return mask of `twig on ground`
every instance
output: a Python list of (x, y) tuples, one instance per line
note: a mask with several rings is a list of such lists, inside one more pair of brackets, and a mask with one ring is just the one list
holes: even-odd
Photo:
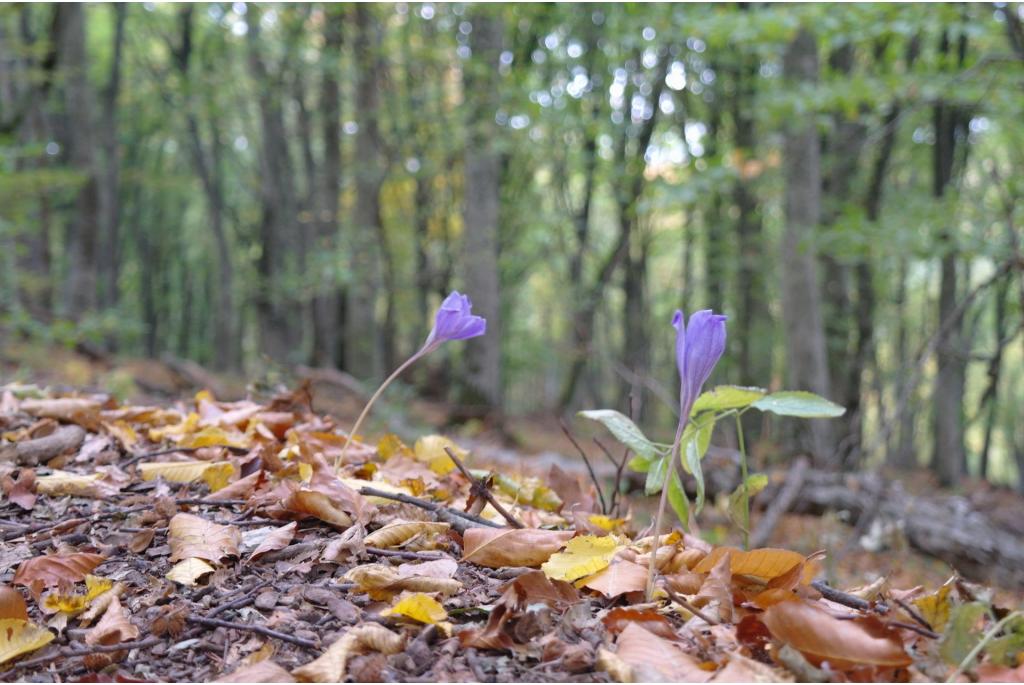
[(812, 586), (821, 593), (823, 597), (829, 600), (857, 610), (868, 612), (886, 613), (890, 610), (884, 602), (871, 602), (831, 587), (821, 580), (811, 582)]
[(765, 546), (778, 524), (780, 517), (789, 510), (796, 499), (805, 480), (810, 463), (806, 457), (799, 457), (787, 474), (785, 483), (778, 496), (774, 498), (759, 521), (757, 526), (750, 538), (750, 547), (755, 549)]
[(270, 581), (263, 581), (258, 583), (253, 587), (243, 591), (243, 596), (239, 598), (219, 605), (213, 609), (207, 614), (207, 618), (214, 618), (221, 613), (231, 610), (241, 608), (255, 601), (256, 595), (259, 591), (271, 584)]
[(933, 626), (926, 620), (911, 606), (899, 598), (892, 597), (893, 601), (911, 617), (915, 621), (928, 630), (934, 632)]
[(212, 627), (222, 627), (257, 633), (269, 637), (292, 643), (305, 648), (316, 649), (320, 647), (319, 643), (278, 631), (256, 624), (240, 623), (193, 615), (189, 615), (186, 620), (191, 623)]
[(20, 670), (43, 665), (56, 660), (86, 656), (97, 653), (105, 653), (136, 649), (143, 649), (154, 646), (163, 641), (162, 637), (150, 637), (139, 641), (125, 642), (113, 645), (98, 645), (81, 648), (62, 648), (56, 652), (17, 663), (7, 670), (0, 674), (0, 681), (10, 682), (11, 677)]
[(372, 547), (365, 547), (366, 552), (377, 556), (392, 557), (413, 560), (436, 560), (445, 558), (448, 555), (438, 552), (417, 552), (401, 550), (391, 550)]
[(392, 493), (365, 486), (359, 489), (360, 495), (383, 498), (414, 505), (432, 512), (440, 518), (451, 523), (453, 518), (474, 523), (482, 526), (498, 528), (502, 527), (501, 525), (478, 516), (446, 507), (402, 493)]
[(916, 624), (899, 621), (888, 621), (887, 625), (891, 627), (896, 627), (906, 629), (931, 639), (937, 639), (941, 637), (941, 635), (932, 630), (923, 627)]
[(221, 448), (240, 453), (246, 453), (250, 451), (249, 448), (244, 448), (236, 446), (221, 444), (207, 445), (200, 447), (181, 447), (165, 448), (157, 450), (133, 455), (126, 461), (119, 465), (123, 468), (129, 466), (145, 459), (180, 452), (194, 452), (201, 449), (214, 448)]
[(476, 479), (472, 475), (461, 461), (450, 448), (446, 446), (444, 450), (453, 461), (460, 471), (469, 481), (471, 485), (471, 490), (473, 494), (486, 500), (512, 527), (522, 529), (526, 526), (516, 519), (493, 495), (490, 491), (484, 479)]
[(559, 423), (562, 431), (577, 450), (582, 458), (599, 497), (601, 508), (601, 513), (607, 515), (609, 512), (609, 508), (606, 502), (600, 482), (596, 475), (591, 463), (585, 452), (571, 433), (563, 420), (559, 418)]
[(722, 622), (713, 619), (705, 614), (682, 596), (675, 592), (666, 584), (662, 586), (672, 601), (678, 604), (691, 613), (702, 619), (709, 625), (715, 625)]

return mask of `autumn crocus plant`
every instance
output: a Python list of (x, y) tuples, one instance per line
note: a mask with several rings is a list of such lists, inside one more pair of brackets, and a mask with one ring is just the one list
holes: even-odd
[(712, 310), (698, 311), (691, 316), (687, 325), (682, 312), (677, 309), (671, 323), (676, 329), (676, 358), (680, 379), (680, 404), (679, 421), (672, 449), (666, 482), (662, 489), (659, 506), (654, 525), (654, 541), (650, 556), (647, 586), (647, 597), (652, 598), (654, 588), (655, 565), (669, 489), (668, 481), (674, 477), (679, 477), (678, 469), (682, 466), (679, 456), (680, 445), (693, 407), (712, 371), (724, 352), (726, 340), (726, 316), (714, 314)]
[(344, 447), (336, 460), (335, 468), (339, 466), (352, 441), (372, 406), (388, 385), (417, 360), (440, 347), (445, 341), (467, 339), (483, 335), (486, 331), (486, 320), (471, 313), (472, 304), (468, 296), (462, 294), (454, 290), (445, 299), (436, 314), (434, 325), (422, 347), (396, 369), (380, 386), (366, 404), (349, 434)]

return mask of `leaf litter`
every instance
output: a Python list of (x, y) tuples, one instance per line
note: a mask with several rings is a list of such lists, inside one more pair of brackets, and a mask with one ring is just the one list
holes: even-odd
[[(69, 425), (85, 430), (86, 438), (38, 463), (0, 462), (4, 498), (0, 511), (0, 679), (270, 682), (274, 681), (673, 681), (677, 682), (903, 681), (969, 677), (1018, 682), (1024, 667), (1024, 616), (992, 603), (989, 592), (955, 577), (939, 588), (892, 588), (885, 578), (845, 593), (816, 583), (824, 554), (806, 556), (784, 549), (745, 550), (714, 546), (681, 531), (662, 536), (660, 545), (638, 535), (629, 518), (613, 519), (600, 511), (601, 492), (559, 471), (548, 480), (491, 473), (447, 435), (419, 436), (411, 449), (393, 434), (344, 449), (349, 435), (331, 418), (313, 413), (304, 389), (259, 401), (222, 402), (206, 392), (170, 407), (123, 406), (103, 395), (53, 396), (21, 387), (0, 389), (3, 446), (44, 436)], [(659, 581), (653, 598), (645, 597), (646, 569), (655, 546)]]

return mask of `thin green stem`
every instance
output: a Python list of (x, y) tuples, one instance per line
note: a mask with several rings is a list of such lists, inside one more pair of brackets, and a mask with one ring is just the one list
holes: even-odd
[(341, 452), (336, 459), (335, 464), (335, 471), (339, 468), (342, 461), (354, 437), (357, 433), (369, 411), (385, 389), (390, 384), (408, 367), (423, 355), (423, 350), (420, 350), (402, 364), (382, 383), (371, 397), (365, 406), (348, 435), (346, 442)]
[(742, 527), (743, 545), (744, 550), (749, 549), (750, 514), (749, 507), (749, 494), (747, 486), (748, 472), (747, 456), (746, 451), (741, 417), (738, 412), (735, 417), (739, 451), (740, 451), (741, 482), (743, 509), (743, 523)]
[(646, 590), (647, 601), (653, 600), (655, 577), (656, 559), (660, 544), (661, 530), (667, 502), (669, 483), (678, 466), (680, 444), (685, 428), (685, 422), (680, 422), (670, 456), (670, 462), (662, 488), (658, 509), (654, 524), (654, 539), (650, 553)]
[(949, 677), (946, 682), (951, 683), (956, 682), (959, 677), (974, 661), (982, 651), (1009, 622), (1024, 615), (1024, 612), (1018, 611), (1014, 611), (1006, 616), (992, 627), (966, 656)]

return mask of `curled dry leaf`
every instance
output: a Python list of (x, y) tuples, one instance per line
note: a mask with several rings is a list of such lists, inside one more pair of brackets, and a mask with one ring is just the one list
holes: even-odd
[(783, 669), (777, 669), (745, 656), (738, 652), (733, 652), (729, 657), (728, 663), (714, 675), (710, 682), (715, 683), (745, 683), (794, 682), (794, 676)]
[(120, 491), (120, 485), (107, 479), (104, 473), (96, 473), (87, 475), (77, 474), (65, 471), (57, 470), (48, 475), (36, 477), (36, 492), (41, 495), (58, 496), (75, 496), (99, 499), (108, 497)]
[(232, 525), (220, 525), (191, 514), (179, 513), (172, 517), (169, 523), (168, 540), (171, 550), (171, 561), (193, 558), (203, 559), (216, 562), (226, 556), (237, 556), (241, 539), (240, 529)]
[(378, 624), (368, 623), (353, 628), (335, 642), (319, 657), (313, 661), (292, 671), (292, 675), (302, 682), (335, 683), (344, 681), (347, 663), (350, 655), (373, 651), (385, 654), (394, 654), (402, 651), (406, 643), (403, 637)]
[(73, 553), (71, 554), (58, 554), (41, 556), (23, 561), (19, 566), (12, 581), (13, 584), (31, 586), (37, 583), (46, 588), (55, 586), (63, 582), (74, 583), (81, 581), (106, 559), (102, 555), (89, 553)]
[(290, 673), (275, 662), (268, 660), (243, 666), (228, 674), (214, 681), (218, 683), (270, 683), (295, 682), (295, 678)]
[(438, 624), (447, 620), (448, 616), (443, 606), (429, 595), (422, 593), (412, 593), (401, 596), (395, 605), (381, 612), (381, 616), (402, 616), (426, 624)]
[(364, 540), (365, 545), (371, 547), (388, 548), (400, 546), (419, 536), (435, 536), (444, 533), (451, 528), (449, 523), (420, 521), (395, 521), (366, 536)]
[(170, 580), (188, 586), (193, 586), (204, 576), (215, 571), (215, 569), (203, 560), (198, 558), (187, 558), (178, 563), (167, 573), (165, 577)]
[(626, 625), (617, 639), (616, 656), (629, 667), (631, 677), (627, 680), (634, 682), (705, 682), (711, 677), (710, 673), (702, 669), (696, 659), (683, 651), (678, 645), (647, 630), (638, 623), (633, 622)]
[(225, 461), (211, 462), (191, 460), (178, 462), (143, 462), (138, 464), (138, 468), (143, 480), (148, 481), (161, 477), (165, 480), (176, 483), (188, 483), (200, 480), (205, 481), (213, 493), (227, 486), (234, 472), (234, 466), (229, 462)]
[(86, 626), (98, 617), (104, 614), (114, 599), (120, 597), (123, 593), (125, 589), (125, 585), (121, 582), (117, 582), (109, 589), (99, 594), (94, 598), (86, 611), (78, 617), (81, 625)]
[(448, 579), (453, 578), (458, 569), (458, 564), (454, 559), (448, 558), (443, 558), (424, 562), (412, 563), (403, 563), (398, 568), (398, 573), (400, 577), (413, 577), (417, 576), (422, 577)]
[(579, 599), (579, 593), (571, 584), (563, 581), (549, 579), (542, 571), (528, 571), (502, 586), (503, 590), (513, 589), (516, 594), (517, 602), (521, 604), (542, 602), (552, 605), (571, 605)]
[(522, 566), (533, 567), (540, 566), (567, 543), (574, 535), (573, 531), (560, 531), (525, 528), (521, 529), (469, 528), (464, 535), (464, 560), (486, 567), (497, 568), (509, 566)]
[(27, 621), (28, 619), (27, 606), (23, 596), (20, 592), (13, 588), (5, 585), (0, 587), (0, 619), (15, 619)]
[(630, 561), (620, 560), (613, 563), (607, 568), (584, 580), (582, 586), (599, 592), (610, 599), (626, 593), (641, 591), (645, 589), (647, 578), (647, 567)]
[(782, 601), (767, 608), (760, 618), (777, 640), (787, 643), (802, 653), (815, 663), (827, 660), (833, 668), (845, 669), (858, 664), (895, 667), (910, 665), (911, 661), (897, 632), (888, 628), (875, 617), (866, 617), (853, 620), (839, 620), (821, 608), (802, 600)]
[(404, 576), (391, 567), (381, 564), (367, 564), (354, 567), (346, 573), (345, 580), (355, 583), (360, 591), (367, 592), (373, 599), (386, 599), (402, 591), (440, 593), (445, 596), (450, 596), (462, 589), (462, 584), (454, 579), (440, 577), (413, 575)]
[(24, 468), (19, 471), (17, 479), (13, 479), (9, 476), (3, 476), (3, 488), (4, 492), (10, 501), (26, 511), (32, 509), (36, 501), (35, 485), (36, 479), (35, 473), (30, 469)]
[(724, 622), (731, 622), (733, 617), (733, 599), (729, 557), (721, 556), (718, 561), (708, 574), (694, 600), (694, 604), (699, 607), (707, 607), (714, 616)]
[(130, 620), (126, 612), (121, 605), (117, 596), (113, 596), (99, 622), (85, 634), (85, 643), (91, 646), (100, 645), (114, 645), (133, 640), (139, 636), (139, 629)]
[[(736, 548), (728, 547), (720, 547), (714, 549), (691, 570), (700, 573), (709, 573), (722, 558), (728, 556), (730, 560), (730, 573), (734, 575), (749, 575), (769, 580), (787, 573), (795, 566), (806, 561), (804, 556), (788, 550), (773, 548), (761, 548), (745, 552)], [(810, 563), (805, 568), (805, 583), (809, 583), (816, 569)]]
[[(272, 528), (261, 536), (254, 550), (248, 558), (248, 561), (252, 561), (256, 558), (269, 552), (279, 550), (288, 546), (291, 542), (297, 529), (297, 522), (293, 522), (277, 528)], [(247, 541), (248, 533), (243, 535), (243, 546)]]
[(46, 629), (22, 619), (12, 618), (2, 618), (0, 622), (0, 664), (5, 663), (19, 656), (36, 650), (46, 645), (54, 639), (54, 634)]
[(637, 609), (625, 607), (619, 607), (611, 610), (602, 620), (607, 630), (613, 634), (620, 634), (630, 623), (636, 623), (650, 632), (663, 638), (671, 640), (676, 638), (675, 631), (666, 617), (650, 609)]
[(302, 488), (293, 490), (283, 501), (282, 505), (287, 511), (319, 519), (338, 528), (347, 528), (352, 525), (353, 520), (349, 514), (337, 507), (329, 496), (321, 492)]
[(19, 408), (26, 413), (39, 418), (51, 418), (70, 423), (76, 423), (90, 430), (98, 430), (100, 426), (100, 411), (102, 404), (99, 400), (84, 398), (48, 398), (44, 399), (27, 399), (22, 401)]

